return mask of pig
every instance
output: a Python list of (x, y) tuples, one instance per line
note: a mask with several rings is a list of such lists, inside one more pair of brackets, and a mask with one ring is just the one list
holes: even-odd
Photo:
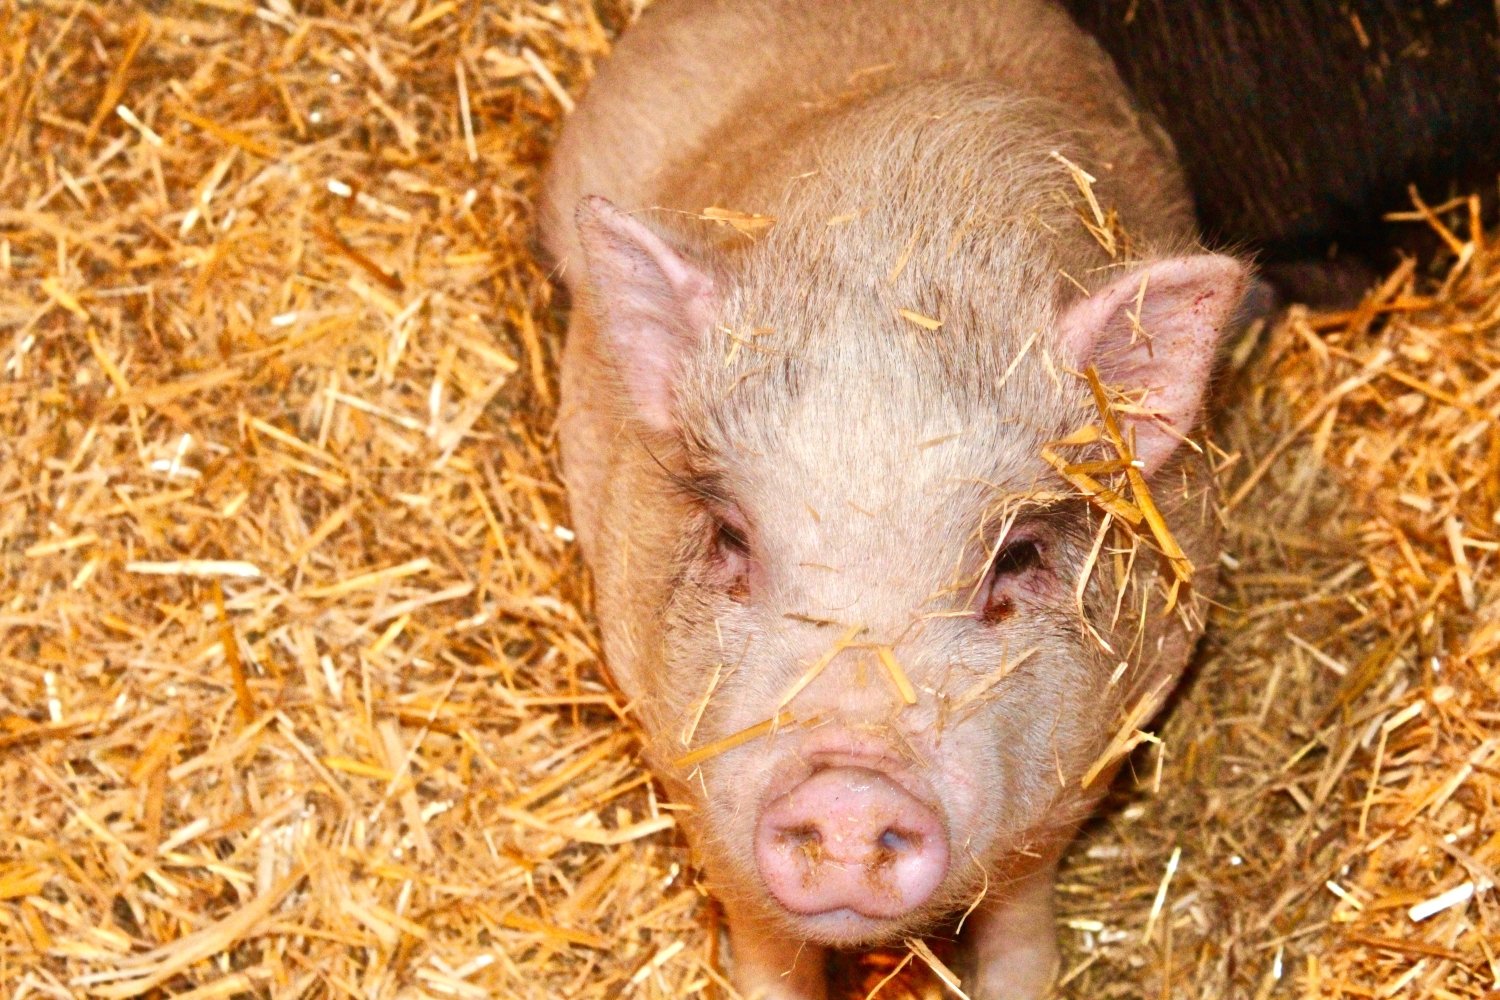
[[(1240, 256), (1204, 251), (1170, 139), (1133, 101), (1106, 53), (1047, 0), (658, 0), (619, 41), (562, 131), (545, 180), (541, 234), (573, 301), (561, 373), (560, 450), (577, 538), (591, 571), (605, 663), (640, 731), (647, 759), (682, 812), (684, 832), (725, 916), (732, 978), (744, 996), (796, 1000), (827, 997), (829, 949), (864, 948), (952, 930), (962, 933), (964, 990), (977, 1000), (1043, 996), (1058, 966), (1051, 886), (1059, 854), (1102, 796), (1123, 744), (1163, 701), (1201, 632), (1219, 546), (1209, 463), (1192, 440), (1219, 343), (1236, 322), (1253, 270)], [(1154, 536), (1138, 513), (1150, 507), (1171, 530)]]

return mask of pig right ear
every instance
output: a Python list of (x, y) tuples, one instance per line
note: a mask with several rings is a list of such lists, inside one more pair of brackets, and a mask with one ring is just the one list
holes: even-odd
[(1135, 436), (1135, 454), (1148, 476), (1159, 469), (1197, 422), (1220, 337), (1236, 320), (1250, 276), (1248, 265), (1232, 257), (1214, 253), (1160, 260), (1133, 270), (1066, 310), (1061, 321), (1061, 341), (1069, 361), (1079, 367), (1095, 365), (1104, 381), (1121, 389), (1140, 392), (1150, 414), (1126, 417), (1122, 422)]
[(715, 302), (713, 279), (644, 224), (599, 196), (585, 198), (577, 211), (576, 224), (587, 269), (587, 282), (592, 305), (599, 322), (603, 348), (613, 358), (640, 417), (649, 427), (667, 434), (677, 429), (674, 401), (674, 382), (684, 356), (702, 340), (711, 326)]

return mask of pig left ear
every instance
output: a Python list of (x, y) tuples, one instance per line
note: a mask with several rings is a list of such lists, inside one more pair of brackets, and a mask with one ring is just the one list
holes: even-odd
[(684, 356), (705, 336), (712, 322), (715, 297), (713, 279), (649, 227), (601, 197), (589, 197), (578, 208), (576, 223), (587, 269), (587, 285), (592, 307), (599, 321), (602, 344), (613, 359), (641, 418), (650, 427), (665, 434), (677, 430), (674, 384)]
[(1220, 337), (1235, 319), (1251, 276), (1247, 264), (1229, 256), (1204, 254), (1163, 260), (1135, 269), (1067, 309), (1061, 320), (1061, 342), (1069, 360), (1080, 368), (1093, 364), (1105, 383), (1133, 394), (1144, 393), (1142, 403), (1151, 414), (1127, 419), (1134, 431), (1136, 456), (1148, 476), (1161, 467), (1198, 420)]

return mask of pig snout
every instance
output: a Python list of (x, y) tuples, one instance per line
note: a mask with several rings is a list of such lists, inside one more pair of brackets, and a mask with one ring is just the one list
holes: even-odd
[(757, 823), (754, 859), (770, 894), (791, 913), (812, 917), (844, 910), (872, 920), (899, 919), (926, 903), (947, 875), (949, 864), (948, 834), (940, 814), (887, 774), (864, 767), (844, 765), (820, 769), (766, 806)]

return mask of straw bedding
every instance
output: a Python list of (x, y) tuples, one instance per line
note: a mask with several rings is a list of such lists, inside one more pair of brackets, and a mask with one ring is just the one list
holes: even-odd
[[(531, 207), (539, 164), (570, 99), (633, 10), (618, 4), (389, 0), (337, 5), (276, 0), (0, 0), (0, 946), (0, 996), (726, 997), (713, 914), (601, 672), (551, 445), (560, 313), (533, 248)], [(1292, 315), (1236, 344), (1219, 403), (1229, 586), (1193, 680), (1061, 876), (1064, 995), (1082, 997), (1483, 997), (1499, 987), (1500, 597), (1493, 579), (1500, 494), (1500, 263), (1460, 205), (1412, 213), (1451, 244), (1431, 274), (1407, 267), (1349, 316)], [(887, 997), (946, 995), (919, 959), (880, 990)], [(856, 969), (860, 996), (904, 956), (891, 953)]]

